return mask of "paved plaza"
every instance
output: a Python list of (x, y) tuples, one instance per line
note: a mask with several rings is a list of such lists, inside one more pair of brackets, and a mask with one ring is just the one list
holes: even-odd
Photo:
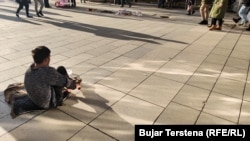
[[(134, 141), (134, 125), (139, 124), (147, 124), (151, 125), (188, 124), (194, 125), (205, 124), (228, 124), (233, 125), (250, 124), (250, 73), (249, 69), (250, 51), (249, 41), (250, 37), (250, 32), (245, 31), (245, 27), (238, 27), (232, 28), (232, 13), (227, 13), (222, 31), (209, 31), (207, 27), (197, 24), (201, 20), (198, 11), (192, 16), (187, 16), (185, 9), (160, 9), (155, 6), (133, 5), (130, 9), (126, 4), (124, 8), (112, 3), (77, 2), (77, 8), (58, 8), (54, 6), (55, 0), (49, 0), (53, 8), (44, 8), (44, 17), (36, 17), (34, 9), (34, 2), (30, 6), (30, 13), (34, 18), (26, 18), (25, 9), (21, 11), (19, 19), (14, 15), (18, 5), (12, 0), (0, 0), (0, 116), (0, 141), (78, 141), (82, 140), (91, 141)], [(83, 79), (82, 89), (73, 91), (69, 98), (65, 102), (63, 106), (47, 111), (36, 111), (22, 115), (12, 120), (10, 114), (11, 107), (4, 101), (3, 91), (10, 83), (23, 82), (25, 71), (32, 62), (31, 49), (44, 44), (52, 50), (51, 65), (55, 67), (63, 65), (72, 70), (74, 74), (80, 75)], [(141, 12), (143, 16), (133, 15), (118, 15), (124, 9), (134, 14)]]

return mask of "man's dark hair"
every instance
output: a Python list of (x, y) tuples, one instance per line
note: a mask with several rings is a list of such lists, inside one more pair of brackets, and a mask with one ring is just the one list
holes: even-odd
[(45, 46), (40, 46), (36, 47), (36, 48), (32, 50), (32, 56), (35, 63), (38, 64), (42, 63), (44, 60), (45, 59), (50, 56), (50, 51), (51, 53), (50, 49)]

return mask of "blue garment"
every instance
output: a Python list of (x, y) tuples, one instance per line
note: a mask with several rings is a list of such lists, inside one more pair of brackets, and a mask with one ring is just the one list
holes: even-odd
[[(121, 0), (121, 5), (123, 8), (125, 1), (125, 0)], [(130, 5), (128, 6), (131, 7), (131, 5), (130, 0), (126, 0), (126, 3)]]
[(238, 13), (241, 18), (241, 23), (239, 24), (243, 24), (247, 22), (248, 20), (247, 21), (247, 16), (249, 8), (250, 7), (245, 6), (247, 5), (242, 4), (238, 12)]

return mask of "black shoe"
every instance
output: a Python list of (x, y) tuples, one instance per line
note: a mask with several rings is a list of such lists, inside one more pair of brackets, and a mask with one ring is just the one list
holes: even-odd
[(27, 14), (27, 18), (34, 18), (32, 16), (28, 15)]
[(129, 7), (130, 9), (132, 5), (130, 4), (132, 3), (129, 3)]
[(247, 30), (245, 31), (250, 31), (250, 27), (249, 27), (245, 29)]
[(38, 17), (42, 17), (41, 16), (38, 11), (36, 14)]
[(120, 7), (124, 7), (122, 4)]
[(42, 12), (43, 11), (39, 11), (40, 16), (44, 16)]
[(207, 25), (208, 23), (208, 21), (206, 20), (202, 20), (202, 21), (198, 23), (202, 25)]
[(16, 15), (19, 19), (19, 13), (16, 13)]
[(233, 18), (233, 20), (236, 24), (237, 23), (241, 20), (240, 16), (239, 18)]
[(194, 9), (192, 12), (192, 16), (195, 12), (195, 11)]

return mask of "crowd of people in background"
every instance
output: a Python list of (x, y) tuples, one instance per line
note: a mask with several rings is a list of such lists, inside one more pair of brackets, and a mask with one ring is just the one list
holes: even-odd
[[(36, 15), (39, 17), (44, 16), (42, 11), (45, 5), (46, 8), (51, 8), (51, 6), (49, 4), (49, 0), (34, 0), (35, 6)], [(32, 17), (29, 13), (29, 5), (31, 2), (31, 0), (16, 0), (16, 1), (19, 5), (16, 12), (16, 15), (19, 19), (19, 12), (23, 9), (23, 5), (25, 7), (26, 15), (28, 18), (32, 18)], [(38, 8), (38, 2), (40, 4), (39, 11)]]
[[(197, 24), (203, 25), (207, 25), (209, 29), (209, 30), (213, 31), (214, 30), (222, 30), (222, 27), (224, 20), (223, 20), (228, 9), (228, 6), (232, 4), (230, 0), (201, 0), (199, 11), (201, 17), (201, 21)], [(232, 20), (239, 26), (249, 26), (245, 29), (250, 32), (250, 23), (249, 25), (250, 17), (250, 0), (239, 0), (239, 9), (237, 13), (237, 17), (233, 18)], [(187, 15), (193, 15), (195, 12), (195, 6), (200, 4), (195, 1), (197, 0), (186, 0), (186, 7)], [(158, 8), (162, 8), (169, 3), (173, 3), (173, 0), (167, 0), (167, 3), (167, 4), (165, 4), (166, 0), (158, 0)], [(208, 21), (209, 18), (211, 18), (211, 22)], [(239, 25), (237, 23), (240, 21)]]
[[(228, 8), (229, 3), (228, 5), (229, 0), (201, 0), (199, 11), (201, 18), (201, 22), (200, 20), (199, 24), (204, 25), (208, 25), (209, 30), (222, 30), (222, 26), (224, 21), (225, 14)], [(232, 19), (236, 24), (240, 21), (239, 26), (248, 26), (247, 31), (250, 31), (250, 26), (249, 22), (250, 14), (248, 17), (248, 15), (250, 8), (250, 0), (241, 0), (240, 4), (239, 9), (237, 13), (238, 16)], [(51, 8), (50, 3), (49, 5), (49, 0), (34, 0), (35, 6), (36, 15), (39, 17), (44, 16), (43, 12), (43, 8), (46, 7), (47, 8)], [(19, 3), (19, 5), (16, 12), (16, 16), (19, 17), (19, 13), (25, 6), (26, 15), (29, 19), (33, 17), (29, 14), (29, 5), (31, 2), (31, 0), (17, 0), (15, 1)], [(193, 15), (195, 12), (195, 5), (197, 4), (195, 0), (186, 0), (187, 14), (188, 15)], [(127, 3), (130, 8), (132, 5), (130, 1), (131, 0), (117, 0), (116, 3), (121, 5), (121, 7), (124, 7), (125, 2)], [(158, 0), (158, 8), (163, 8), (166, 4), (166, 0)], [(169, 6), (173, 4), (173, 0), (167, 0), (168, 4), (170, 2)], [(208, 19), (211, 18), (211, 24), (209, 25)]]

